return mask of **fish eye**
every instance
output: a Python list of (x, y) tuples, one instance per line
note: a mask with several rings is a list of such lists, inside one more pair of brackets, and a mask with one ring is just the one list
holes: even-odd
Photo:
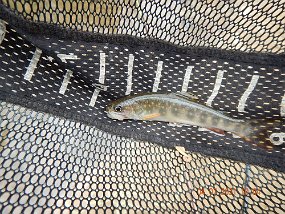
[(120, 106), (115, 106), (114, 109), (116, 112), (121, 112), (122, 111), (122, 107)]

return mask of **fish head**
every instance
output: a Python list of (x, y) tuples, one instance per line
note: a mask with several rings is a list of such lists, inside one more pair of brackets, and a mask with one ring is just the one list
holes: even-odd
[(109, 104), (106, 109), (107, 115), (109, 118), (114, 119), (120, 120), (131, 119), (137, 119), (133, 108), (134, 102), (131, 101), (133, 100), (130, 100), (123, 98), (114, 101)]

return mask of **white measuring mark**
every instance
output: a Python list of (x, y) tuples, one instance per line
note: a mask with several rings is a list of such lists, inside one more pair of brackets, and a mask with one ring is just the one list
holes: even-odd
[(59, 90), (60, 95), (61, 94), (65, 94), (65, 92), (67, 89), (67, 87), (70, 81), (70, 79), (72, 76), (73, 72), (70, 70), (66, 69), (67, 71), (65, 75), (61, 86)]
[(78, 55), (75, 55), (72, 53), (68, 54), (57, 54), (57, 55), (61, 60), (62, 62), (67, 63), (66, 59), (67, 61), (67, 59), (70, 60), (75, 60), (80, 59), (76, 56)]
[(129, 54), (128, 69), (127, 85), (127, 89), (126, 90), (125, 95), (129, 95), (131, 91), (132, 87), (132, 74), (133, 70), (134, 56), (133, 54)]
[(217, 75), (213, 91), (212, 92), (212, 93), (208, 99), (206, 103), (207, 106), (212, 106), (212, 103), (214, 99), (217, 95), (221, 86), (222, 81), (223, 77), (225, 71), (221, 70), (219, 70), (217, 74)]
[(105, 56), (106, 58), (105, 53), (100, 53), (100, 72), (99, 79), (99, 83), (104, 84), (105, 80)]
[(249, 96), (252, 92), (256, 86), (259, 78), (259, 75), (253, 75), (250, 83), (248, 87), (242, 96), (239, 101), (238, 107), (238, 111), (241, 112), (245, 112), (245, 108), (246, 102)]
[[(100, 66), (99, 83), (103, 85), (104, 85), (105, 79), (105, 72), (106, 74), (105, 67), (105, 57), (106, 59), (105, 53), (100, 53)], [(95, 89), (92, 96), (90, 101), (89, 106), (94, 107), (98, 96), (100, 92), (100, 89), (96, 88)]]
[(0, 46), (5, 37), (6, 31), (6, 25), (4, 21), (0, 19)]
[(158, 90), (159, 85), (161, 77), (161, 73), (163, 65), (163, 61), (158, 61), (156, 73), (156, 77), (155, 77), (152, 91), (155, 92), (159, 91)]
[(30, 62), (29, 66), (27, 68), (26, 72), (24, 76), (24, 79), (28, 81), (31, 81), (31, 79), (37, 66), (37, 64), (41, 56), (42, 52), (43, 51), (38, 48), (37, 47)]
[(183, 83), (181, 92), (187, 92), (189, 83), (193, 68), (195, 67), (193, 66), (188, 66), (185, 73)]
[(282, 117), (285, 117), (285, 95), (284, 93), (280, 106), (280, 113)]
[(89, 106), (94, 107), (98, 96), (100, 92), (100, 90), (96, 88), (95, 89), (92, 96), (90, 101)]

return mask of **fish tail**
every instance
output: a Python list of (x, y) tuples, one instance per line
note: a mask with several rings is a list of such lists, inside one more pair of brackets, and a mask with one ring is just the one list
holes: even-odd
[(284, 145), (284, 143), (280, 142), (284, 139), (279, 139), (279, 142), (275, 141), (270, 137), (273, 132), (273, 129), (281, 125), (282, 124), (282, 120), (272, 120), (274, 119), (266, 120), (261, 120), (253, 119), (255, 120), (250, 120), (245, 122), (244, 128), (241, 132), (235, 133), (237, 135), (241, 137), (246, 141), (251, 143), (255, 146), (268, 150), (273, 150), (274, 147), (279, 146), (282, 144)]

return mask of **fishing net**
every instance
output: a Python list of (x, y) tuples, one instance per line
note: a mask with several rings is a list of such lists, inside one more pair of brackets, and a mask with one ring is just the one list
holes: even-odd
[[(0, 0), (0, 117), (0, 184), (0, 209), (2, 213), (43, 212), (71, 213), (155, 212), (260, 213), (267, 212), (284, 213), (285, 189), (284, 158), (285, 124), (282, 118), (285, 114), (285, 73), (284, 48), (285, 44), (284, 13), (285, 3), (281, 1), (157, 1), (6, 1)], [(173, 126), (160, 122), (134, 121), (118, 121), (109, 119), (105, 113), (106, 104), (125, 95), (151, 91), (167, 92), (188, 91), (198, 96), (200, 101), (235, 118), (248, 119), (279, 119), (282, 123), (269, 131), (274, 147), (266, 149), (246, 142), (229, 133), (223, 136), (195, 127)]]

